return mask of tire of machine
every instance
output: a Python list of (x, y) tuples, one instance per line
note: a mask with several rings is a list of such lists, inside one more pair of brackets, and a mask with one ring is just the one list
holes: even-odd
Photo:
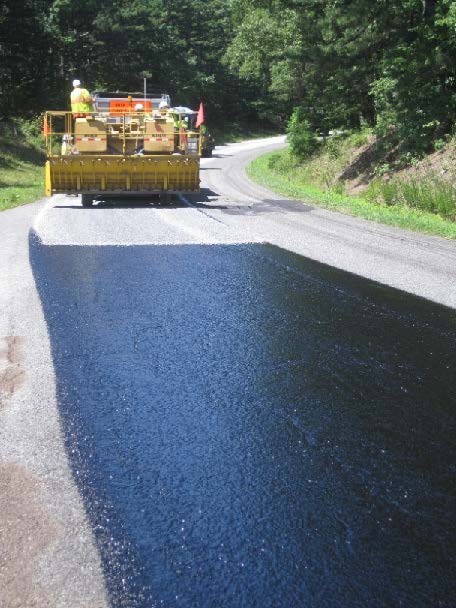
[(86, 208), (91, 207), (92, 207), (94, 200), (93, 196), (88, 194), (82, 194), (81, 196), (82, 202), (82, 206)]
[(162, 193), (164, 194), (160, 194), (160, 203), (163, 204), (170, 204), (172, 203), (174, 199), (174, 195), (171, 193)]

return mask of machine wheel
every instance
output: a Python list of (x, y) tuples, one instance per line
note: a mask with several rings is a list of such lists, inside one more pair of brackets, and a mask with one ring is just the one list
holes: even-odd
[(163, 204), (170, 204), (173, 202), (174, 198), (174, 194), (170, 193), (162, 193), (164, 194), (160, 194), (160, 202)]
[(202, 157), (207, 158), (212, 157), (212, 148), (208, 148), (210, 149), (205, 149), (202, 154)]
[(82, 201), (82, 206), (87, 208), (92, 206), (94, 201), (93, 196), (92, 196), (88, 194), (83, 194), (81, 195)]

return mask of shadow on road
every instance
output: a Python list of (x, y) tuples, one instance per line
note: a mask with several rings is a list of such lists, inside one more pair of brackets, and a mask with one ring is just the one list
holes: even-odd
[(312, 211), (315, 208), (297, 200), (281, 198), (276, 199), (250, 200), (239, 201), (227, 199), (223, 196), (207, 188), (202, 188), (199, 194), (189, 195), (188, 198), (192, 206), (209, 210), (214, 209), (222, 210), (224, 213), (232, 215), (257, 215), (269, 213), (287, 213), (291, 212), (300, 213), (304, 213)]
[[(270, 213), (306, 213), (311, 211), (315, 208), (298, 200), (286, 199), (267, 199), (256, 201), (248, 200), (240, 201), (230, 200), (209, 188), (202, 188), (198, 194), (185, 195), (193, 208), (209, 210), (219, 210), (230, 215), (258, 215)], [(120, 197), (111, 197), (105, 200), (97, 200), (91, 208), (84, 208), (81, 204), (69, 205), (56, 205), (53, 209), (76, 209), (88, 213), (98, 210), (119, 208), (124, 209), (132, 208), (137, 209), (142, 209), (158, 208), (163, 210), (168, 209), (188, 208), (188, 203), (175, 196), (168, 202), (163, 201), (157, 197), (133, 197), (129, 199)]]
[(97, 210), (120, 208), (119, 209), (148, 209), (153, 208), (167, 209), (165, 208), (173, 209), (189, 206), (182, 202), (176, 197), (171, 200), (166, 202), (159, 199), (158, 196), (153, 198), (149, 197), (133, 197), (129, 198), (119, 196), (115, 198), (113, 197), (103, 200), (96, 200), (93, 206), (89, 208), (84, 208), (81, 204), (67, 205), (62, 205), (58, 204), (54, 206), (54, 210), (63, 209), (75, 209), (85, 211), (87, 214)]
[(454, 534), (454, 448), (456, 379), (454, 349), (456, 338), (454, 319), (447, 309), (267, 245), (45, 246), (33, 232), (30, 236), (30, 260), (48, 328), (56, 379), (56, 392), (67, 454), (99, 548), (112, 607), (147, 608), (154, 605), (221, 608), (295, 606), (449, 606), (455, 581), (451, 575)]

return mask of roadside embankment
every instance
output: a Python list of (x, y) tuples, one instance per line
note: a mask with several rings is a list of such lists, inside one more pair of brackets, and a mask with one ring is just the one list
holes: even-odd
[(0, 211), (1, 211), (32, 202), (43, 197), (44, 189), (44, 175), (43, 168), (44, 156), (41, 145), (39, 121), (31, 121), (15, 120), (6, 122), (0, 122)]
[(456, 191), (452, 174), (456, 149), (452, 141), (440, 150), (420, 161), (416, 161), (406, 167), (392, 167), (378, 155), (375, 139), (368, 134), (358, 133), (348, 136), (331, 138), (319, 143), (312, 156), (300, 161), (292, 156), (289, 149), (271, 152), (256, 159), (247, 167), (247, 173), (252, 180), (286, 196), (304, 200), (319, 206), (382, 223), (452, 239), (456, 238)]

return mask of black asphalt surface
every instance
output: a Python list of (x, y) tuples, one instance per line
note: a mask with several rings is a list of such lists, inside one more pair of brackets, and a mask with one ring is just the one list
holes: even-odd
[(99, 549), (112, 607), (147, 608), (154, 606), (205, 608), (275, 607), (454, 607), (455, 473), (456, 318), (453, 310), (355, 276), (268, 244), (62, 245), (45, 243), (32, 231), (30, 243), (30, 260), (49, 332), (66, 451)]

